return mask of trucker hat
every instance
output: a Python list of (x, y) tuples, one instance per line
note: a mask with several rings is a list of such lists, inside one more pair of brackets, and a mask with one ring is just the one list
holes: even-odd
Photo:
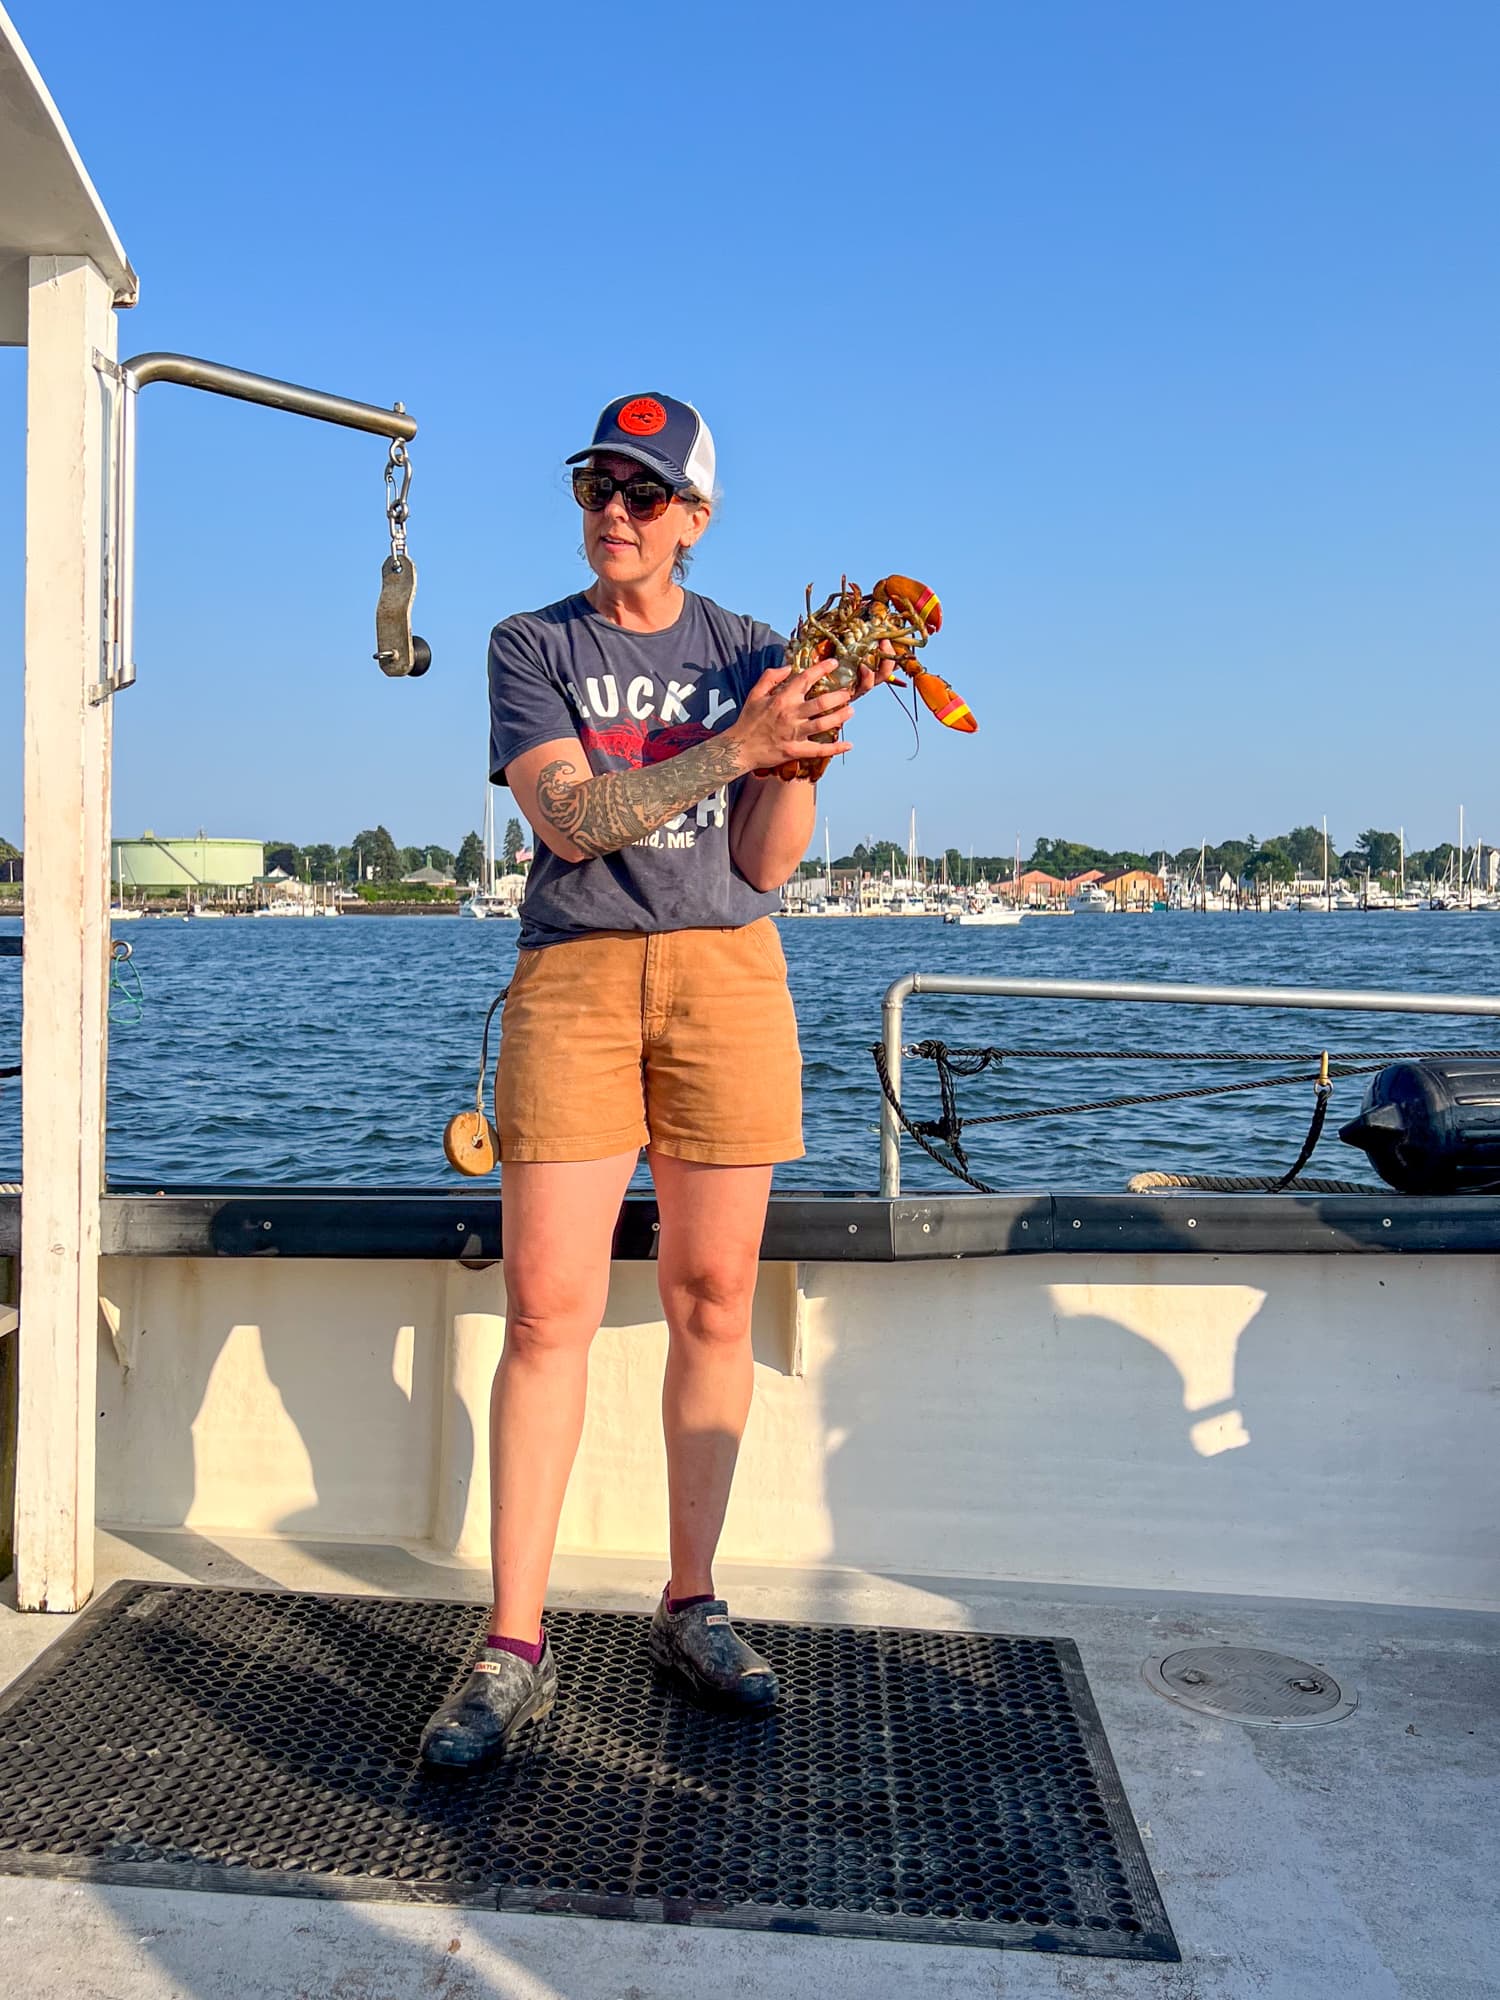
[(690, 488), (708, 498), (714, 492), (715, 452), (711, 433), (697, 410), (690, 404), (656, 392), (619, 397), (607, 405), (600, 414), (591, 444), (565, 460), (570, 466), (604, 451), (631, 458), (661, 474), (674, 489)]

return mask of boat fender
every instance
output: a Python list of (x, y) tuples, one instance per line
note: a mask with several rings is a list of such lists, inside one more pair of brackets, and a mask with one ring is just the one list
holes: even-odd
[(1384, 1181), (1401, 1191), (1421, 1195), (1450, 1195), (1500, 1190), (1500, 1064), (1492, 1059), (1402, 1061), (1386, 1066), (1371, 1079), (1360, 1115), (1341, 1129), (1339, 1139), (1365, 1152)]

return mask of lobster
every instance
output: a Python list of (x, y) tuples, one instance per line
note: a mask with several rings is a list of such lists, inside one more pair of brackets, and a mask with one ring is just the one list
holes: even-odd
[[(915, 654), (942, 625), (941, 605), (935, 593), (914, 579), (893, 574), (880, 580), (867, 595), (847, 579), (814, 612), (811, 585), (807, 587), (805, 612), (795, 628), (788, 646), (787, 664), (796, 672), (827, 660), (829, 667), (809, 688), (810, 696), (856, 686), (861, 665), (877, 665), (883, 643), (889, 641), (899, 673), (943, 725), (972, 734), (979, 726), (967, 704), (941, 676), (917, 666)], [(787, 782), (800, 777), (816, 782), (826, 767), (826, 759), (794, 759), (756, 774), (764, 778), (773, 775)], [(836, 731), (814, 736), (815, 741), (837, 741)]]

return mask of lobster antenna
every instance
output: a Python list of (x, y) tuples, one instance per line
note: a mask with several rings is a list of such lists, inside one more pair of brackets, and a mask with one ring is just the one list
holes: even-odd
[(912, 761), (918, 753), (920, 746), (920, 735), (917, 716), (917, 700), (914, 690), (911, 708), (902, 700), (896, 684), (893, 680), (887, 684), (903, 713), (911, 725), (914, 738), (914, 748), (907, 761)]

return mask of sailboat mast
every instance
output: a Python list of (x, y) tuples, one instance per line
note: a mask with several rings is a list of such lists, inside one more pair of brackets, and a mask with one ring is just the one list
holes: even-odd
[(1325, 911), (1332, 913), (1331, 884), (1329, 873), (1329, 850), (1326, 814), (1323, 818), (1323, 877), (1325, 904)]
[(1464, 852), (1465, 842), (1464, 819), (1464, 806), (1459, 804), (1458, 847), (1455, 882), (1459, 902), (1462, 903), (1464, 895)]

